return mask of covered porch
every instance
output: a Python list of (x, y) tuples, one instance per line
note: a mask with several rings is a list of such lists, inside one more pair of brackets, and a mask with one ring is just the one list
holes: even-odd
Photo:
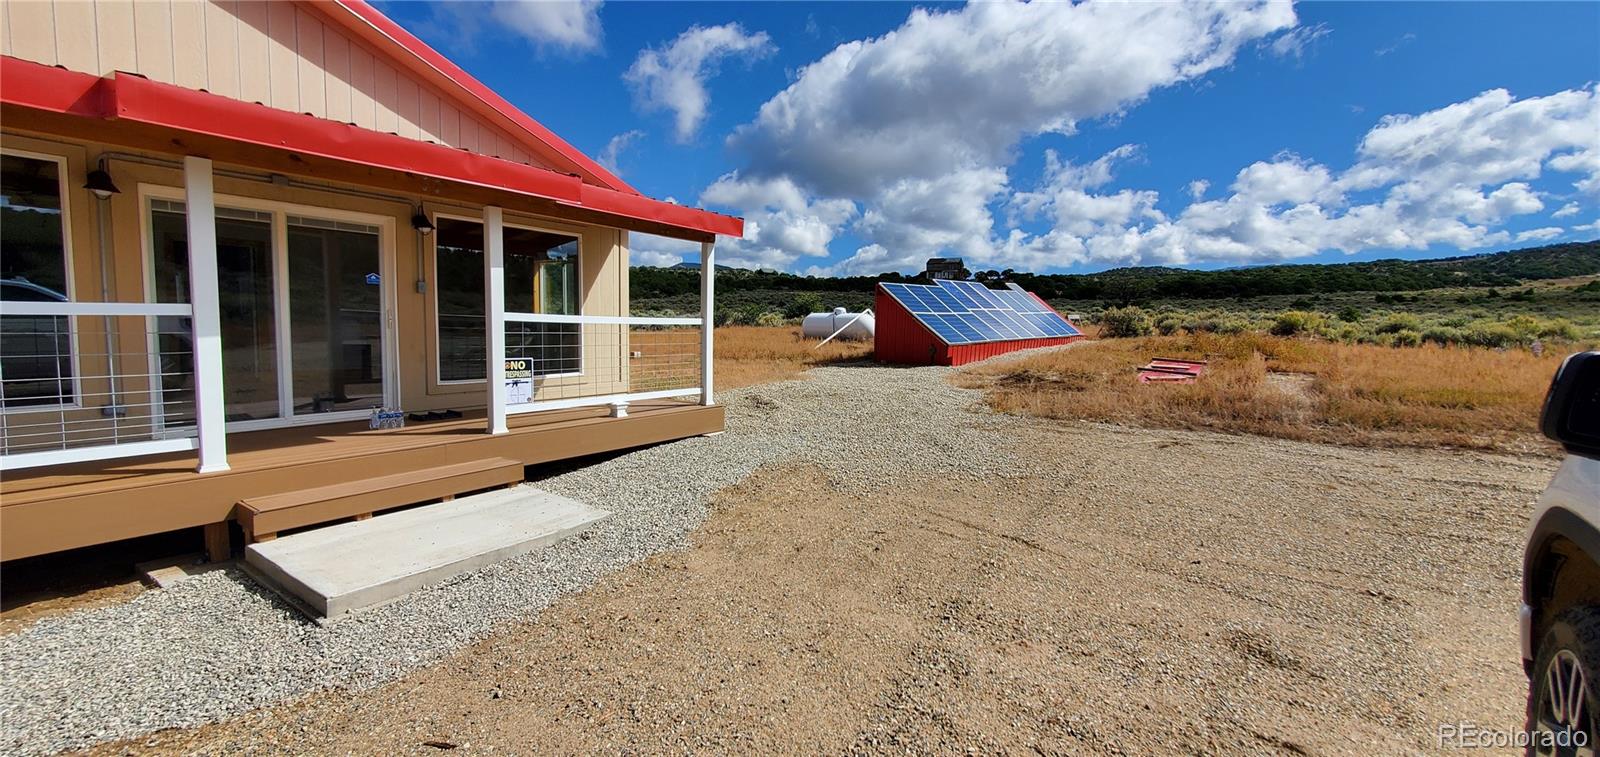
[(10, 559), (228, 520), (238, 500), (489, 457), (505, 457), (533, 465), (717, 432), (723, 428), (724, 408), (683, 400), (659, 399), (634, 402), (625, 418), (613, 418), (608, 407), (586, 407), (513, 415), (502, 434), (485, 434), (486, 412), (473, 410), (460, 419), (419, 424), (396, 430), (371, 430), (366, 422), (348, 422), (229, 434), (229, 470), (202, 475), (196, 473), (197, 455), (189, 451), (51, 466), (7, 473), (0, 483), (0, 550)]
[[(7, 560), (183, 528), (204, 527), (211, 555), (226, 554), (228, 525), (242, 502), (484, 459), (535, 464), (721, 431), (723, 414), (712, 393), (713, 245), (717, 233), (739, 232), (738, 220), (583, 183), (577, 177), (122, 75), (101, 78), (7, 59), (3, 69), (9, 186), (27, 184), (26, 210), (45, 231), (27, 240), (62, 277), (38, 298), (1, 297), (6, 344), (0, 367), (0, 559)], [(628, 232), (661, 233), (701, 244), (702, 308), (673, 316), (633, 317), (628, 307)], [(383, 508), (421, 502), (396, 485)]]

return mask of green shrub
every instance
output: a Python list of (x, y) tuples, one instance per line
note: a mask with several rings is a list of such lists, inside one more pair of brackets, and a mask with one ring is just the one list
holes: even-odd
[(1477, 321), (1467, 326), (1463, 331), (1463, 342), (1475, 346), (1498, 348), (1509, 347), (1519, 342), (1520, 338), (1516, 330), (1505, 324), (1486, 321)]
[(1278, 314), (1273, 320), (1269, 330), (1271, 334), (1278, 336), (1293, 336), (1308, 331), (1316, 331), (1326, 322), (1321, 314), (1295, 310), (1290, 310)]
[(1152, 325), (1148, 314), (1142, 309), (1136, 306), (1119, 308), (1115, 307), (1105, 309), (1101, 314), (1099, 322), (1101, 337), (1121, 338), (1145, 336), (1150, 333)]
[(1399, 347), (1419, 347), (1422, 343), (1422, 335), (1417, 330), (1409, 329), (1404, 329), (1390, 333), (1392, 340), (1392, 346)]
[(1583, 338), (1582, 330), (1564, 318), (1556, 318), (1543, 323), (1538, 332), (1538, 336), (1543, 338), (1567, 341), (1577, 341)]
[(1427, 327), (1422, 331), (1421, 338), (1425, 342), (1446, 346), (1462, 343), (1464, 339), (1461, 329), (1445, 325), (1433, 325)]
[(787, 320), (783, 314), (776, 311), (768, 311), (759, 315), (755, 320), (755, 325), (765, 327), (785, 326)]
[(824, 303), (820, 295), (814, 292), (800, 292), (794, 296), (784, 310), (782, 315), (788, 318), (801, 318), (814, 312), (824, 312)]
[(1183, 321), (1181, 317), (1176, 314), (1167, 313), (1160, 316), (1155, 319), (1154, 326), (1155, 330), (1160, 334), (1164, 336), (1169, 336), (1177, 332), (1183, 325)]
[(1361, 309), (1353, 305), (1347, 305), (1339, 310), (1336, 317), (1341, 321), (1352, 323), (1358, 322), (1362, 320), (1363, 314)]
[(1215, 324), (1215, 329), (1216, 333), (1227, 335), (1237, 335), (1251, 330), (1251, 323), (1247, 320), (1241, 317), (1235, 316), (1228, 316), (1218, 320)]
[(1190, 333), (1208, 333), (1215, 332), (1220, 321), (1225, 315), (1217, 311), (1209, 310), (1191, 314), (1184, 320), (1183, 328)]
[(1398, 333), (1402, 331), (1418, 332), (1421, 328), (1421, 320), (1415, 315), (1408, 313), (1392, 313), (1384, 318), (1373, 330), (1379, 334)]

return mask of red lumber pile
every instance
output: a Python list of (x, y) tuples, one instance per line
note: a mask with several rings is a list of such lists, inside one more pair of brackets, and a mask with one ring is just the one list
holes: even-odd
[(1171, 383), (1190, 384), (1195, 383), (1207, 366), (1207, 361), (1200, 361), (1158, 357), (1150, 360), (1148, 364), (1138, 369), (1139, 373), (1138, 379), (1140, 383)]

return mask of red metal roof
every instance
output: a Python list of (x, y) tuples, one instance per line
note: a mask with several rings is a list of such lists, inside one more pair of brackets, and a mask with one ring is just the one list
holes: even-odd
[(363, 0), (334, 0), (330, 3), (313, 2), (303, 4), (322, 12), (324, 16), (389, 54), (390, 59), (455, 96), (458, 103), (506, 127), (515, 136), (521, 137), (524, 145), (557, 168), (579, 175), (588, 183), (627, 194), (641, 194), (632, 187), (569, 144)]
[(704, 234), (742, 237), (743, 219), (656, 200), (637, 194), (585, 183), (581, 177), (371, 130), (308, 115), (289, 112), (121, 73), (100, 77), (0, 55), (0, 104), (80, 117), (144, 124), (428, 177), (548, 199), (557, 203)]

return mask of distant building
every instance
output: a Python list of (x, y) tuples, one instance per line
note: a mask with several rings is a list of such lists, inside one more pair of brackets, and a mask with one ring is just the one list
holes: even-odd
[(968, 272), (961, 257), (955, 258), (929, 258), (926, 265), (926, 276), (930, 279), (938, 279), (961, 280), (967, 278)]

